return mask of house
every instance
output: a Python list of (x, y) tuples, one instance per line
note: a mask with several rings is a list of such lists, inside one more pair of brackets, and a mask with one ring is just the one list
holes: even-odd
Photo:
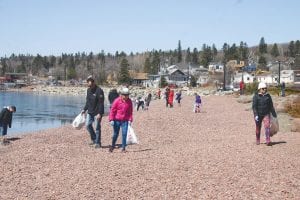
[(256, 71), (257, 67), (255, 64), (251, 64), (251, 65), (244, 66), (243, 71), (248, 72), (252, 72)]
[(220, 64), (210, 64), (208, 68), (208, 71), (213, 72), (223, 72), (224, 70), (224, 65)]
[(245, 62), (244, 61), (230, 60), (229, 60), (226, 65), (228, 67), (236, 71), (242, 71), (243, 67), (245, 66)]
[(295, 78), (294, 71), (295, 70), (282, 70), (280, 73), (280, 83), (284, 82), (287, 83), (294, 83)]
[(251, 73), (253, 74), (246, 72), (237, 72), (233, 77), (233, 84), (236, 85), (238, 84), (243, 80), (244, 83), (253, 83), (256, 79), (255, 74)]
[(183, 85), (184, 84), (188, 81), (188, 75), (185, 74), (185, 73), (178, 69), (174, 69), (172, 70), (168, 70), (168, 73), (167, 80), (169, 84)]
[(146, 86), (146, 83), (148, 79), (149, 81), (148, 74), (149, 73), (142, 73), (136, 72), (132, 70), (129, 70), (129, 74), (132, 81), (132, 84), (135, 85)]
[(278, 79), (278, 75), (276, 74), (270, 73), (272, 72), (266, 72), (256, 75), (256, 80), (259, 82), (263, 82), (267, 84), (276, 84)]

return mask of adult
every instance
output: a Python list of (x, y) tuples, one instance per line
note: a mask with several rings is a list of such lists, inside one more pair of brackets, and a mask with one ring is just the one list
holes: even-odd
[(273, 116), (273, 117), (277, 117), (277, 115), (274, 108), (272, 99), (270, 95), (267, 91), (267, 87), (265, 83), (261, 82), (258, 86), (258, 91), (254, 94), (253, 99), (252, 107), (256, 126), (256, 144), (259, 145), (260, 143), (261, 128), (262, 124), (263, 123), (265, 130), (266, 142), (267, 146), (271, 146), (272, 145), (270, 139), (270, 114), (274, 115)]
[(145, 98), (145, 109), (148, 110), (150, 103), (152, 99), (152, 95), (150, 91), (149, 91)]
[(115, 88), (114, 88), (110, 90), (108, 95), (108, 99), (110, 104), (110, 108), (113, 103), (115, 99), (119, 97), (119, 94)]
[(5, 137), (7, 134), (7, 129), (12, 127), (12, 121), (13, 113), (16, 112), (16, 107), (14, 106), (8, 106), (3, 108), (0, 114), (0, 143), (3, 144), (4, 144), (8, 142)]
[(168, 86), (165, 88), (164, 97), (166, 101), (166, 107), (168, 107), (169, 103), (168, 99), (169, 99), (170, 88)]
[(168, 103), (170, 106), (171, 109), (173, 107), (174, 95), (174, 90), (172, 89), (170, 89), (168, 99)]
[(158, 99), (161, 99), (161, 91), (159, 87), (157, 93)]
[(243, 95), (244, 93), (245, 85), (243, 80), (241, 80), (239, 84), (240, 88), (240, 95)]
[(182, 93), (180, 89), (176, 94), (176, 98), (174, 99), (177, 101), (179, 108), (181, 105)]
[[(101, 123), (102, 117), (104, 113), (104, 93), (102, 89), (96, 85), (95, 80), (91, 77), (93, 76), (89, 76), (87, 80), (88, 87), (86, 97), (86, 103), (82, 111), (82, 114), (87, 114), (86, 123), (86, 128), (88, 132), (90, 135), (91, 141), (90, 145), (95, 145), (95, 148), (100, 148), (101, 146)], [(95, 120), (95, 128), (94, 130), (93, 123)]]
[(110, 123), (113, 127), (113, 130), (112, 145), (109, 149), (109, 152), (113, 152), (114, 149), (116, 144), (117, 139), (119, 135), (120, 127), (122, 130), (122, 152), (126, 152), (126, 142), (128, 127), (132, 122), (133, 120), (133, 111), (132, 102), (130, 98), (129, 97), (129, 89), (127, 88), (123, 88), (120, 93), (121, 95), (113, 102), (109, 115), (109, 119)]

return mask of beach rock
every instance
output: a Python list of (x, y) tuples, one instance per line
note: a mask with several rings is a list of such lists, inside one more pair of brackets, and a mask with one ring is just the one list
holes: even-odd
[(292, 121), (291, 131), (294, 132), (300, 132), (300, 118), (294, 118)]
[(246, 95), (242, 95), (238, 97), (237, 102), (239, 103), (248, 104), (246, 103), (251, 103), (253, 98), (254, 97)]

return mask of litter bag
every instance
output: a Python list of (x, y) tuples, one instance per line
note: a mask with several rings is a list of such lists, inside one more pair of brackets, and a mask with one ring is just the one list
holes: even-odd
[(132, 127), (131, 125), (128, 125), (128, 128), (126, 142), (128, 144), (138, 144), (138, 140), (133, 128)]
[(276, 134), (279, 130), (279, 126), (278, 119), (274, 117), (271, 115), (270, 124), (270, 135), (271, 137)]
[(80, 129), (84, 126), (86, 118), (85, 114), (80, 114), (82, 113), (78, 114), (72, 123), (72, 125), (74, 128), (79, 130)]

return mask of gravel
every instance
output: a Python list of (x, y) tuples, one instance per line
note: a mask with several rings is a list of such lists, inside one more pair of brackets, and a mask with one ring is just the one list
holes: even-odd
[[(152, 101), (148, 111), (134, 111), (134, 120), (133, 125), (139, 140), (139, 144), (128, 146), (127, 153), (121, 153), (121, 149), (117, 149), (112, 153), (108, 153), (108, 148), (111, 143), (112, 129), (109, 125), (107, 117), (104, 117), (102, 124), (102, 142), (103, 148), (96, 149), (88, 145), (89, 137), (86, 129), (76, 130), (70, 125), (11, 138), (10, 145), (0, 146), (0, 162), (2, 169), (0, 177), (0, 184), (1, 188), (0, 199), (128, 199), (300, 199), (300, 132), (280, 132), (272, 138), (273, 146), (269, 147), (264, 144), (264, 137), (261, 145), (255, 145), (255, 127), (251, 111), (246, 110), (247, 105), (238, 103), (232, 96), (203, 96), (203, 107), (201, 113), (192, 113), (193, 97), (184, 96), (181, 107), (166, 108), (163, 100)], [(119, 137), (118, 143), (122, 142)]]

